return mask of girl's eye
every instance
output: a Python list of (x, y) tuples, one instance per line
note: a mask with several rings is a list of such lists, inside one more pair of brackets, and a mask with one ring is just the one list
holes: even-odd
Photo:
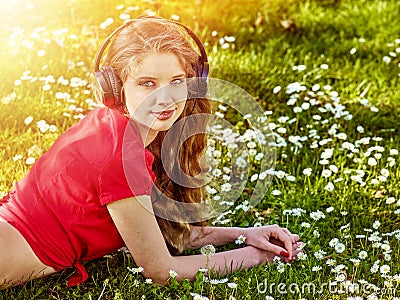
[(155, 83), (152, 81), (143, 81), (145, 82), (140, 82), (139, 85), (145, 87), (151, 87), (155, 86)]
[(183, 78), (180, 78), (172, 80), (171, 84), (174, 85), (179, 85), (185, 82), (185, 79)]

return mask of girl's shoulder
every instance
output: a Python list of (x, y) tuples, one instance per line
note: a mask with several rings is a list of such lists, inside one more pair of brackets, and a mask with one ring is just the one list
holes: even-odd
[(66, 131), (61, 138), (70, 141), (96, 143), (103, 143), (109, 144), (122, 142), (129, 119), (118, 111), (117, 110), (104, 107), (91, 110), (86, 116), (73, 126)]
[(89, 161), (93, 164), (101, 164), (120, 152), (122, 148), (125, 132), (129, 119), (117, 111), (105, 107), (95, 109), (86, 114), (84, 118), (64, 132), (50, 148), (44, 156), (54, 161), (61, 162), (67, 157), (68, 161), (74, 160)]
[(77, 125), (79, 126), (79, 123), (85, 123), (81, 125), (87, 124), (94, 127), (99, 130), (110, 130), (114, 131), (124, 129), (127, 125), (129, 118), (121, 113), (117, 110), (106, 107), (102, 107), (94, 109), (87, 114)]

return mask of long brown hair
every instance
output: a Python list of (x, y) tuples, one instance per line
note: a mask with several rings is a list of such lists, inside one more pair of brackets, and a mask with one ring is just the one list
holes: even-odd
[[(198, 62), (199, 56), (189, 41), (187, 34), (180, 26), (169, 21), (158, 17), (144, 17), (137, 20), (122, 30), (113, 40), (109, 48), (104, 65), (111, 66), (125, 84), (130, 73), (140, 62), (141, 57), (148, 52), (167, 53), (174, 53), (186, 72), (188, 78), (196, 76), (192, 66)], [(153, 170), (157, 178), (155, 184), (157, 188), (152, 190), (153, 206), (157, 203), (157, 199), (160, 195), (159, 190), (167, 197), (183, 203), (197, 203), (202, 201), (204, 190), (200, 187), (184, 187), (169, 178), (161, 160), (161, 147), (167, 132), (159, 132), (155, 139), (147, 148), (154, 154)], [(200, 159), (206, 147), (205, 127), (207, 122), (204, 118), (199, 118), (196, 124), (196, 132), (202, 132), (187, 137), (179, 150), (179, 166), (185, 174), (192, 177), (201, 173)], [(171, 250), (175, 253), (181, 253), (188, 243), (190, 235), (190, 228), (188, 223), (171, 221), (157, 216), (157, 220), (166, 241)], [(204, 98), (195, 98), (187, 101), (183, 112), (177, 122), (190, 115), (210, 113), (210, 102)], [(178, 214), (171, 201), (162, 208), (173, 214)], [(183, 126), (181, 134), (185, 130), (190, 130), (188, 126)], [(177, 220), (180, 216), (171, 216), (171, 220)], [(123, 103), (125, 103), (124, 96), (122, 95)], [(201, 221), (196, 224), (203, 224)]]

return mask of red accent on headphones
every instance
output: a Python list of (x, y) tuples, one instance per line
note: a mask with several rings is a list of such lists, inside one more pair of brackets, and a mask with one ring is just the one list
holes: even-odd
[[(138, 19), (153, 18), (148, 16), (143, 16), (136, 19), (130, 20), (125, 23), (113, 31), (107, 39), (102, 44), (95, 60), (94, 67), (94, 71), (92, 75), (94, 87), (93, 88), (97, 100), (108, 107), (115, 108), (123, 106), (122, 91), (123, 82), (110, 66), (99, 67), (101, 58), (105, 50), (113, 37), (126, 27)], [(193, 65), (192, 67), (195, 72), (196, 76), (188, 85), (188, 99), (199, 98), (205, 97), (207, 90), (207, 81), (209, 69), (208, 60), (204, 47), (198, 37), (187, 26), (175, 21), (163, 19), (165, 21), (181, 26), (195, 42), (200, 50), (200, 55), (197, 64)]]

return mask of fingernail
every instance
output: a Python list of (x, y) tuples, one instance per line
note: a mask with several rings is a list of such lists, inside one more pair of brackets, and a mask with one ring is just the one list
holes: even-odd
[(285, 257), (289, 257), (289, 253), (285, 251), (281, 251), (280, 254), (281, 256)]

